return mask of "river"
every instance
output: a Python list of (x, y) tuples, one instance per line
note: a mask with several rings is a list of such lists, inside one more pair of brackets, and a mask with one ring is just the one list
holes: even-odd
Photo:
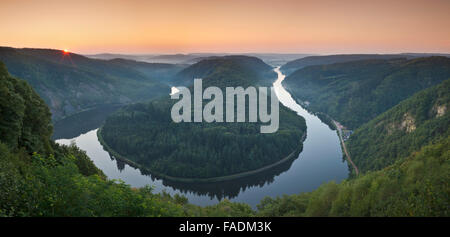
[(315, 190), (319, 185), (333, 180), (339, 182), (347, 177), (349, 172), (347, 164), (343, 157), (339, 139), (336, 131), (332, 130), (317, 117), (300, 106), (283, 87), (281, 83), (285, 77), (277, 67), (273, 70), (279, 75), (273, 86), (280, 102), (305, 118), (307, 126), (307, 136), (303, 144), (303, 149), (297, 158), (267, 171), (248, 177), (226, 182), (190, 184), (173, 182), (156, 178), (124, 163), (116, 160), (104, 150), (97, 137), (97, 130), (107, 115), (115, 111), (118, 107), (111, 106), (81, 113), (69, 118), (59, 121), (55, 126), (55, 133), (54, 138), (58, 144), (69, 144), (74, 143), (83, 150), (87, 152), (87, 154), (100, 169), (111, 179), (121, 180), (134, 187), (141, 187), (147, 185), (153, 186), (155, 192), (166, 192), (172, 194), (180, 194), (186, 196), (190, 203), (203, 206), (217, 203), (222, 199), (226, 198), (232, 201), (246, 203), (255, 208), (262, 198), (266, 196), (275, 197), (287, 194), (294, 194)]

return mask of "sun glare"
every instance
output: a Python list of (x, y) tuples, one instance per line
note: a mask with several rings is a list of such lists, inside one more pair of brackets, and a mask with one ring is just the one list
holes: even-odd
[(63, 50), (64, 54), (68, 54), (69, 53), (68, 49), (65, 49)]

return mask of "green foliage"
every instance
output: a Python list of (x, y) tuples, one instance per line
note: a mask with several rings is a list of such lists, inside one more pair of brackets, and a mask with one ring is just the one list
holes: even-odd
[[(264, 86), (268, 86), (272, 84), (273, 80), (276, 76), (275, 72), (271, 70), (271, 67), (263, 62), (262, 60), (255, 57), (243, 56), (226, 56), (222, 57), (210, 57), (188, 67), (177, 74), (174, 81), (175, 85), (183, 85), (188, 86), (193, 84), (193, 80), (197, 78), (201, 78), (205, 80), (212, 79), (212, 84), (221, 88), (228, 86), (233, 87), (241, 86), (245, 88), (246, 86), (258, 84)], [(207, 83), (206, 86), (210, 86)]]
[[(106, 180), (104, 175), (93, 163), (87, 155), (76, 147), (60, 146), (51, 142), (50, 138), (52, 130), (49, 111), (45, 104), (26, 82), (12, 77), (8, 74), (4, 65), (0, 63), (0, 134), (0, 207), (0, 216), (176, 216), (184, 214), (179, 204), (160, 195), (152, 194), (150, 188), (133, 189), (121, 182), (110, 180)], [(176, 201), (182, 199), (178, 197)]]
[(24, 147), (30, 153), (35, 151), (42, 152), (51, 152), (51, 147), (49, 141), (52, 131), (52, 127), (50, 119), (50, 113), (48, 108), (43, 101), (26, 82), (15, 78), (9, 75), (4, 64), (0, 62), (0, 140), (11, 148), (18, 147)]
[(397, 163), (382, 170), (368, 173), (354, 179), (346, 180), (338, 184), (333, 182), (322, 185), (314, 192), (285, 196), (276, 199), (266, 198), (258, 205), (258, 215), (265, 216), (450, 216), (449, 191), (448, 181), (450, 177), (450, 136), (439, 143), (423, 147), (420, 151)]
[(216, 205), (204, 208), (188, 204), (186, 198), (178, 195), (172, 197), (166, 193), (154, 194), (151, 187), (137, 188), (132, 188), (121, 181), (113, 180), (106, 180), (102, 172), (86, 174), (78, 167), (79, 161), (88, 163), (80, 152), (75, 147), (60, 147), (55, 144), (55, 150), (63, 149), (55, 156), (51, 155), (47, 156), (36, 153), (29, 155), (23, 150), (12, 151), (4, 144), (0, 142), (0, 216), (126, 216), (151, 216), (155, 217), (166, 216), (247, 216), (253, 213), (252, 209), (247, 205), (224, 201)]
[[(187, 216), (383, 216), (449, 216), (449, 192), (448, 182), (450, 175), (450, 137), (448, 133), (448, 102), (449, 81), (424, 91), (405, 101), (368, 124), (367, 128), (379, 122), (386, 124), (399, 121), (406, 112), (415, 120), (416, 129), (408, 134), (403, 133), (395, 139), (409, 141), (405, 143), (395, 143), (397, 158), (393, 164), (381, 170), (368, 172), (353, 179), (346, 180), (338, 184), (333, 182), (320, 186), (316, 191), (294, 195), (287, 195), (275, 199), (267, 197), (258, 205), (258, 211), (254, 211), (246, 204), (235, 203), (225, 200), (216, 205), (205, 207), (194, 206), (188, 203), (186, 198), (178, 195), (172, 196), (166, 193), (154, 194), (151, 187), (133, 188), (118, 180), (107, 180), (104, 175), (83, 152), (73, 146), (62, 146), (52, 143), (49, 139), (51, 134), (50, 115), (46, 106), (26, 83), (8, 75), (5, 67), (0, 64), (0, 212), (0, 216)], [(154, 112), (151, 117), (158, 121), (157, 109), (164, 105), (152, 103), (136, 105), (139, 109), (148, 109)], [(304, 133), (304, 121), (292, 119), (285, 125), (292, 129), (296, 129)], [(409, 154), (408, 148), (403, 152), (397, 152), (412, 144), (423, 145), (430, 140), (433, 144), (421, 148), (420, 151)], [(232, 128), (210, 127), (219, 130), (218, 134), (225, 134), (240, 137), (242, 133), (238, 133)], [(133, 117), (147, 116), (131, 106), (131, 111), (124, 110), (121, 114)], [(366, 129), (366, 125), (355, 133), (357, 134)], [(289, 111), (284, 117), (289, 117), (293, 113)], [(387, 135), (384, 139), (389, 139), (394, 132)], [(221, 132), (230, 128), (229, 134)], [(416, 143), (407, 143), (410, 141), (420, 141)], [(259, 148), (251, 152), (258, 152)], [(193, 132), (194, 137), (199, 135)]]
[(10, 216), (176, 216), (184, 214), (179, 204), (170, 202), (151, 192), (151, 188), (131, 189), (128, 185), (112, 180), (106, 180), (97, 174), (86, 176), (82, 175), (76, 164), (76, 154), (69, 154), (57, 160), (51, 156), (43, 156), (36, 153), (32, 156), (15, 154), (8, 151), (2, 143), (0, 149), (1, 153), (0, 168), (0, 187), (1, 191), (0, 208), (3, 215)]
[[(140, 103), (127, 106), (108, 118), (101, 130), (100, 134), (106, 144), (123, 157), (149, 169), (154, 173), (175, 177), (192, 178), (208, 178), (229, 175), (257, 169), (274, 163), (286, 157), (301, 146), (301, 140), (306, 128), (305, 121), (290, 110), (280, 104), (280, 123), (279, 130), (272, 134), (260, 134), (261, 123), (174, 123), (171, 118), (170, 111), (174, 101), (167, 98), (146, 103)], [(258, 84), (265, 84), (270, 79), (258, 77), (264, 73), (271, 76), (271, 68), (259, 60), (250, 59), (247, 63), (248, 57), (226, 57), (206, 60), (206, 65), (213, 67), (204, 80), (204, 87), (215, 85), (219, 87), (234, 86), (248, 86)], [(199, 66), (206, 69), (205, 62), (201, 62), (185, 70), (195, 72)], [(261, 73), (256, 71), (262, 68), (266, 69)]]
[(396, 160), (407, 156), (413, 152), (430, 143), (435, 143), (449, 136), (450, 115), (449, 111), (450, 107), (450, 80), (447, 80), (438, 85), (420, 92), (409, 98), (403, 101), (391, 109), (365, 124), (355, 131), (348, 141), (348, 149), (354, 162), (358, 167), (360, 171), (364, 171), (380, 169), (394, 163)]
[(219, 217), (248, 217), (255, 216), (256, 213), (249, 205), (241, 203), (235, 203), (225, 199), (219, 203), (215, 205), (207, 206), (205, 207), (191, 206), (188, 212), (189, 216), (198, 216)]
[(345, 55), (336, 55), (314, 56), (310, 56), (298, 59), (288, 62), (279, 69), (287, 75), (288, 75), (297, 70), (310, 66), (331, 64), (348, 62), (361, 60), (378, 59), (388, 59), (409, 58), (414, 57), (413, 55), (403, 54), (385, 54), (387, 55), (379, 54), (347, 54)]
[(97, 175), (101, 177), (106, 178), (106, 177), (100, 169), (95, 166), (91, 159), (87, 156), (86, 152), (80, 149), (74, 145), (69, 146), (61, 145), (57, 145), (56, 143), (52, 143), (55, 153), (56, 158), (61, 160), (65, 157), (70, 159), (74, 162), (77, 167), (79, 172), (84, 176)]
[(290, 75), (283, 81), (283, 85), (296, 97), (301, 100), (311, 102), (307, 109), (327, 114), (345, 126), (354, 129), (369, 121), (420, 90), (436, 85), (445, 80), (450, 78), (450, 58), (444, 57), (430, 57), (408, 60), (401, 59), (395, 60), (367, 60), (308, 67), (298, 70)]

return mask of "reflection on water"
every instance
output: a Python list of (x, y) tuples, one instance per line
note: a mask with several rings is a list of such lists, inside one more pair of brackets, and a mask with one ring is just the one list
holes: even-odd
[[(320, 184), (334, 180), (338, 182), (347, 177), (348, 169), (346, 162), (342, 158), (342, 152), (337, 134), (315, 116), (309, 113), (294, 101), (288, 92), (280, 85), (284, 77), (279, 70), (275, 69), (278, 74), (278, 79), (273, 85), (281, 103), (295, 111), (306, 119), (307, 127), (307, 137), (303, 144), (303, 150), (297, 158), (266, 171), (247, 177), (225, 182), (207, 183), (182, 183), (169, 181), (161, 179), (116, 160), (105, 151), (97, 139), (97, 127), (84, 127), (69, 119), (59, 122), (59, 126), (55, 126), (55, 134), (76, 134), (69, 139), (60, 139), (56, 142), (63, 144), (69, 144), (73, 142), (88, 154), (97, 166), (111, 179), (120, 179), (134, 187), (141, 187), (149, 184), (154, 187), (155, 192), (165, 191), (171, 194), (181, 194), (187, 197), (191, 203), (204, 206), (214, 204), (225, 197), (233, 201), (249, 203), (254, 208), (264, 196), (276, 197), (285, 194), (293, 194), (311, 191), (317, 188)], [(88, 120), (94, 116), (87, 114), (86, 118), (79, 118), (74, 121)], [(79, 128), (78, 134), (74, 132), (75, 127)], [(72, 132), (65, 132), (66, 128)], [(58, 136), (67, 138), (71, 136)]]
[[(231, 199), (236, 198), (240, 192), (245, 190), (251, 187), (256, 186), (262, 187), (271, 183), (274, 181), (274, 177), (289, 169), (295, 159), (293, 159), (270, 169), (251, 176), (241, 178), (233, 180), (210, 183), (188, 183), (176, 182), (168, 180), (163, 180), (163, 186), (169, 186), (179, 191), (184, 194), (191, 192), (197, 195), (207, 196), (212, 199), (216, 199), (220, 200), (224, 198)], [(149, 173), (142, 172), (147, 175), (152, 175)]]
[(243, 192), (252, 187), (262, 187), (272, 183), (275, 177), (289, 169), (295, 159), (283, 163), (269, 170), (251, 176), (229, 181), (210, 183), (183, 183), (159, 179), (155, 176), (143, 170), (134, 168), (119, 160), (117, 160), (106, 151), (103, 148), (97, 139), (97, 129), (95, 129), (72, 139), (61, 139), (57, 140), (58, 143), (68, 145), (74, 143), (82, 149), (86, 151), (88, 156), (91, 157), (96, 166), (100, 168), (110, 179), (120, 179), (134, 187), (141, 187), (146, 185), (150, 185), (154, 187), (156, 192), (166, 191), (171, 194), (183, 194), (193, 203), (201, 205), (212, 204), (224, 198), (233, 199), (238, 197), (239, 193)]

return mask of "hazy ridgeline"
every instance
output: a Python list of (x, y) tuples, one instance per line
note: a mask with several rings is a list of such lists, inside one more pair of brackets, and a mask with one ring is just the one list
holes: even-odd
[(171, 77), (185, 66), (180, 65), (162, 64), (153, 64), (121, 59), (103, 60), (88, 58), (79, 54), (65, 53), (61, 50), (39, 49), (21, 49), (0, 47), (0, 61), (4, 62), (11, 74), (27, 81), (45, 101), (50, 108), (53, 120), (57, 120), (84, 110), (107, 104), (125, 104), (138, 101), (143, 101), (165, 95), (171, 89), (168, 85)]

